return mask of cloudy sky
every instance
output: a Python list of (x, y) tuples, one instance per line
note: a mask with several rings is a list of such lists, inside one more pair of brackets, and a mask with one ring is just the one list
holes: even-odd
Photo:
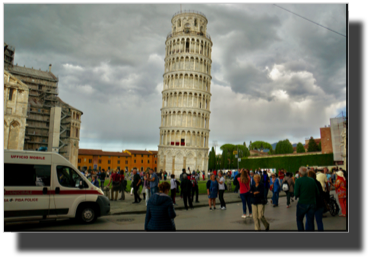
[[(14, 5), (4, 4), (4, 36), (5, 42), (16, 47), (15, 64), (46, 70), (52, 63), (52, 72), (59, 77), (59, 95), (66, 102), (83, 111), (80, 147), (117, 151), (125, 149), (146, 149), (157, 150), (159, 139), (161, 96), (164, 69), (165, 39), (171, 28), (171, 18), (179, 9), (179, 5), (170, 4), (78, 5)], [(185, 4), (181, 9), (193, 9), (203, 12), (208, 18), (208, 32), (213, 40), (211, 93), (210, 146), (214, 139), (221, 145), (225, 143), (240, 143), (261, 140), (271, 143), (288, 138), (292, 142), (302, 142), (309, 137), (320, 138), (319, 128), (329, 124), (329, 119), (338, 115), (346, 107), (346, 38), (320, 27), (270, 4)], [(332, 5), (281, 4), (281, 6), (340, 33), (346, 34), (346, 6), (342, 4)]]

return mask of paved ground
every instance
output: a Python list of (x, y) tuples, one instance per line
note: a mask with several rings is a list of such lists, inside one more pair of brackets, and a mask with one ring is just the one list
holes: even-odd
[[(111, 210), (110, 215), (120, 214), (141, 213), (146, 213), (146, 205), (144, 200), (137, 204), (133, 204), (135, 198), (128, 193), (125, 197), (125, 200), (111, 201)], [(224, 198), (227, 204), (230, 203), (236, 203), (241, 201), (239, 194), (230, 192), (224, 193)], [(194, 203), (193, 206), (198, 207), (208, 206), (208, 200), (207, 195), (199, 195), (199, 203)], [(178, 195), (176, 198), (177, 207), (176, 205), (175, 208), (177, 210), (184, 209), (184, 204), (182, 199)], [(279, 197), (285, 196), (285, 192), (281, 192)], [(272, 198), (272, 193), (269, 191), (268, 198)], [(216, 205), (220, 205), (218, 198), (216, 200)], [(144, 197), (141, 195), (139, 196), (142, 198)], [(120, 200), (120, 194), (118, 198)], [(195, 195), (194, 198), (195, 200)]]
[[(178, 209), (176, 210), (177, 216), (175, 219), (177, 230), (254, 230), (254, 224), (251, 218), (241, 219), (242, 211), (242, 207), (241, 203), (232, 203), (227, 205), (227, 210), (221, 210), (209, 211), (209, 207), (198, 207), (189, 211)], [(145, 214), (124, 214), (120, 215), (111, 215), (99, 218), (95, 223), (88, 225), (81, 225), (71, 220), (51, 221), (46, 221), (42, 223), (21, 224), (9, 225), (5, 226), (5, 231), (36, 230), (62, 231), (69, 230), (140, 230), (144, 229)], [(281, 197), (279, 203), (279, 207), (273, 208), (269, 203), (265, 209), (265, 215), (270, 225), (271, 230), (297, 230), (296, 223), (296, 202), (294, 202), (290, 208), (286, 208), (286, 197)], [(346, 230), (346, 217), (333, 217), (327, 212), (327, 217), (323, 219), (325, 230)]]
[[(110, 214), (113, 215), (117, 214), (140, 213), (146, 213), (146, 207), (144, 199), (138, 204), (133, 204), (134, 198), (130, 193), (126, 193), (125, 196), (126, 199), (123, 201), (119, 200), (117, 201), (111, 201), (111, 209)], [(226, 203), (236, 203), (241, 201), (239, 194), (231, 192), (225, 192), (224, 197)], [(193, 203), (194, 207), (208, 206), (208, 200), (207, 195), (199, 195), (199, 203)], [(177, 206), (174, 206), (176, 210), (180, 209), (184, 209), (184, 204), (182, 199), (177, 194), (176, 200)], [(286, 196), (285, 192), (280, 191), (280, 197)], [(272, 193), (273, 192), (269, 191), (268, 198), (272, 198)], [(218, 197), (216, 200), (217, 205), (220, 205)], [(143, 198), (143, 194), (140, 194), (140, 197)], [(120, 192), (118, 198), (120, 199)], [(334, 191), (330, 192), (333, 193)]]

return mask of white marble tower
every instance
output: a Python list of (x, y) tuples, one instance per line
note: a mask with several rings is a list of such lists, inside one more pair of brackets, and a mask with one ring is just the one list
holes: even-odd
[(177, 176), (181, 174), (183, 168), (192, 170), (208, 171), (208, 165), (210, 104), (211, 98), (210, 88), (211, 84), (211, 53), (213, 44), (210, 37), (207, 33), (207, 25), (208, 21), (205, 15), (196, 11), (186, 10), (176, 13), (172, 18), (172, 30), (168, 35), (166, 41), (165, 68), (162, 98), (160, 135), (160, 142), (158, 148), (158, 164), (157, 169), (173, 173)]

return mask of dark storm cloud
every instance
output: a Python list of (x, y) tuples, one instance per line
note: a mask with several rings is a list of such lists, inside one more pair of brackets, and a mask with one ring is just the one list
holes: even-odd
[[(4, 38), (6, 42), (16, 47), (15, 63), (45, 70), (52, 64), (54, 73), (59, 76), (59, 92), (62, 99), (84, 112), (81, 134), (81, 147), (121, 150), (126, 147), (156, 149), (159, 139), (158, 129), (160, 121), (161, 95), (164, 69), (165, 39), (171, 28), (171, 16), (178, 11), (178, 5), (16, 5), (4, 4)], [(260, 139), (274, 142), (282, 138), (289, 138), (301, 142), (305, 136), (320, 134), (318, 128), (328, 123), (328, 119), (339, 109), (345, 107), (346, 59), (346, 42), (344, 38), (284, 11), (272, 5), (257, 4), (235, 5), (212, 5), (186, 4), (182, 9), (193, 9), (203, 12), (208, 18), (208, 31), (214, 44), (212, 50), (212, 95), (210, 129), (210, 140), (217, 139), (221, 143)], [(346, 32), (345, 5), (281, 5), (286, 8), (342, 33)], [(236, 121), (247, 122), (255, 121), (254, 127), (263, 127), (261, 131), (241, 127)], [(242, 133), (237, 136), (234, 131)]]

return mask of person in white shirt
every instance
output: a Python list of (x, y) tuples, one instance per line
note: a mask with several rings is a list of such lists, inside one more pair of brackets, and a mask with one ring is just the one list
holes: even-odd
[(217, 178), (219, 194), (220, 206), (221, 209), (224, 210), (226, 209), (226, 204), (223, 196), (226, 189), (225, 186), (225, 178), (223, 176), (221, 171), (219, 171), (218, 174), (218, 178)]
[(316, 175), (316, 180), (320, 182), (322, 187), (323, 191), (326, 192), (326, 183), (328, 182), (326, 174), (321, 172), (322, 171), (318, 171)]
[(176, 181), (175, 176), (173, 173), (171, 176), (170, 184), (171, 192), (171, 196), (173, 203), (173, 205), (178, 205), (175, 202), (176, 193), (177, 185)]

